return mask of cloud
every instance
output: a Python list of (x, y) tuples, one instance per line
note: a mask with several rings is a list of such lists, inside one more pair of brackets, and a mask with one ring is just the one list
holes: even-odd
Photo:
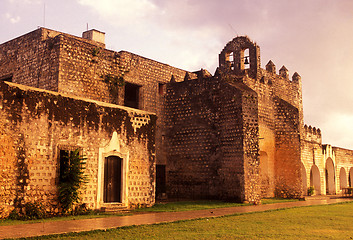
[(136, 23), (150, 14), (153, 13), (156, 8), (154, 4), (147, 0), (98, 0), (100, 1), (94, 0), (77, 0), (79, 4), (92, 8), (92, 10), (97, 12), (101, 17), (115, 21), (111, 23), (119, 25), (124, 25), (134, 23)]
[(9, 20), (12, 24), (18, 23), (21, 19), (21, 17), (19, 16), (13, 16), (9, 13), (6, 13), (5, 16), (5, 18)]
[(321, 130), (325, 129), (322, 134), (323, 139), (323, 143), (327, 143), (339, 147), (348, 148), (352, 148), (352, 141), (351, 137), (353, 134), (353, 128), (337, 128), (337, 126), (351, 126), (353, 119), (353, 113), (349, 114), (350, 113), (342, 113), (334, 111), (332, 112), (328, 112), (326, 116), (325, 115), (325, 120), (322, 124)]
[(12, 4), (24, 4), (22, 3), (27, 4), (39, 4), (43, 2), (43, 0), (7, 0)]
[[(107, 42), (111, 41), (114, 45), (118, 44), (118, 51), (122, 49), (181, 68), (193, 71), (204, 67), (213, 73), (218, 63), (218, 55), (227, 42), (231, 40), (237, 35), (247, 35), (260, 46), (262, 67), (271, 59), (277, 65), (277, 72), (283, 64), (289, 69), (291, 76), (295, 71), (302, 75), (305, 122), (321, 129), (324, 137), (327, 130), (328, 139), (338, 140), (336, 145), (340, 145), (341, 132), (351, 126), (339, 112), (350, 112), (353, 99), (353, 48), (349, 41), (353, 36), (353, 32), (349, 30), (353, 23), (351, 12), (353, 8), (353, 1), (349, 0), (332, 1), (328, 0), (304, 0), (292, 1), (276, 0), (266, 1), (260, 0), (246, 1), (224, 0), (108, 0), (75, 0), (82, 6), (86, 7), (105, 24), (111, 26), (107, 35)], [(343, 118), (329, 120), (326, 115), (336, 115)], [(339, 121), (340, 125), (333, 125), (334, 121)], [(350, 139), (351, 149), (353, 143)]]

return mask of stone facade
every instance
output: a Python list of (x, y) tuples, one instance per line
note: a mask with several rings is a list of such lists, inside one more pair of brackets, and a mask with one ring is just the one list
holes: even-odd
[(302, 152), (302, 170), (303, 194), (306, 194), (308, 187), (313, 186), (315, 190), (315, 194), (341, 194), (343, 188), (353, 187), (353, 151), (351, 150), (335, 147), (327, 144), (322, 145), (321, 130), (314, 127), (305, 125), (304, 128), (303, 140), (301, 144)]
[(153, 206), (155, 199), (155, 160), (154, 137), (156, 116), (148, 112), (90, 100), (84, 100), (65, 96), (57, 93), (40, 90), (11, 83), (0, 82), (0, 118), (1, 122), (0, 131), (1, 153), (0, 172), (0, 209), (1, 217), (7, 216), (14, 206), (29, 202), (38, 201), (44, 204), (51, 211), (57, 211), (59, 207), (57, 203), (57, 186), (59, 179), (60, 160), (59, 154), (61, 150), (79, 149), (87, 159), (85, 173), (88, 178), (88, 182), (82, 190), (81, 194), (82, 200), (90, 208), (108, 207), (112, 205), (103, 201), (103, 192), (106, 188), (103, 175), (105, 158), (113, 156), (121, 162), (121, 184), (118, 188), (120, 196), (119, 206), (128, 207), (134, 204)]
[[(112, 152), (121, 152), (115, 156), (123, 160), (125, 183), (119, 204), (153, 204), (154, 195), (187, 198), (212, 198), (239, 201), (259, 202), (262, 197), (302, 197), (309, 186), (314, 186), (318, 194), (339, 193), (341, 188), (352, 185), (353, 164), (352, 151), (321, 144), (321, 130), (304, 126), (301, 76), (295, 72), (290, 80), (287, 68), (283, 65), (277, 73), (275, 64), (271, 61), (267, 62), (265, 69), (261, 68), (260, 47), (247, 37), (238, 37), (227, 43), (219, 55), (219, 66), (213, 76), (205, 70), (189, 72), (124, 51), (116, 52), (105, 48), (104, 33), (94, 30), (85, 32), (82, 38), (43, 28), (41, 28), (0, 45), (0, 80), (37, 88), (36, 90), (8, 83), (0, 85), (10, 91), (21, 92), (12, 101), (20, 104), (1, 109), (5, 120), (1, 130), (11, 132), (2, 134), (1, 156), (3, 173), (0, 187), (7, 183), (2, 204), (12, 204), (15, 197), (27, 196), (31, 200), (44, 196), (49, 202), (55, 199), (55, 184), (47, 185), (54, 182), (58, 166), (58, 146), (76, 146), (82, 148), (88, 159), (88, 171), (93, 181), (85, 191), (84, 200), (93, 208), (104, 207), (102, 179), (108, 174), (104, 171), (103, 160)], [(31, 111), (24, 102), (35, 101), (32, 96), (39, 96), (35, 112), (45, 106), (47, 110), (33, 118)], [(21, 167), (27, 169), (29, 178), (23, 183), (15, 177)], [(84, 116), (69, 116), (76, 105)], [(35, 188), (42, 189), (35, 195), (25, 195)], [(60, 113), (59, 124), (53, 116)], [(31, 159), (36, 165), (26, 167)], [(40, 125), (51, 131), (42, 132)], [(38, 89), (54, 91), (49, 93)], [(17, 188), (22, 190), (16, 194)]]

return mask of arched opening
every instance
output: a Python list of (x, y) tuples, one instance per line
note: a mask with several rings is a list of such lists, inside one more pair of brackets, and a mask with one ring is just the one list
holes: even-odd
[(315, 190), (315, 194), (321, 194), (321, 190), (320, 177), (320, 173), (318, 167), (315, 165), (313, 165), (310, 172), (310, 186), (313, 186)]
[(244, 61), (244, 69), (249, 69), (250, 67), (250, 59), (249, 48), (248, 48), (243, 51)]
[(260, 151), (260, 168), (261, 184), (261, 188), (262, 196), (265, 197), (267, 196), (270, 185), (269, 169), (268, 156), (266, 152), (262, 151)]
[(301, 166), (302, 182), (302, 187), (303, 195), (306, 195), (307, 193), (307, 179), (306, 170), (304, 165), (301, 161)]
[(346, 170), (342, 167), (341, 166), (340, 173), (340, 189), (345, 188), (347, 188), (347, 177)]
[(129, 165), (129, 152), (124, 149), (121, 149), (120, 143), (121, 141), (117, 132), (114, 132), (110, 141), (105, 147), (99, 148), (98, 168), (97, 189), (97, 203), (96, 208), (107, 207), (111, 207), (114, 205), (124, 206), (128, 206), (127, 196), (129, 196), (129, 189), (127, 186), (128, 173)]
[(228, 63), (231, 70), (234, 70), (234, 52), (228, 52), (230, 53), (226, 53), (225, 57), (226, 63)]
[(328, 158), (326, 161), (325, 174), (326, 190), (326, 194), (334, 194), (336, 193), (335, 184), (335, 177), (334, 166), (333, 162), (331, 158)]
[(353, 167), (351, 167), (349, 173), (349, 187), (353, 187)]

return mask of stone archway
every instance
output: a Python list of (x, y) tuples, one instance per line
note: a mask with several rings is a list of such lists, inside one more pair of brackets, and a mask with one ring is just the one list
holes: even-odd
[(310, 186), (313, 186), (315, 190), (315, 194), (321, 194), (321, 190), (320, 177), (320, 173), (319, 168), (315, 165), (314, 164), (311, 168), (310, 175)]
[(268, 156), (266, 152), (262, 151), (260, 151), (260, 157), (259, 155), (260, 165), (259, 163), (260, 167), (261, 187), (261, 191), (262, 197), (267, 197), (268, 193), (269, 195), (270, 183), (269, 171), (268, 160)]
[(342, 167), (341, 166), (340, 173), (340, 189), (348, 187), (347, 186), (347, 177), (346, 170)]
[(306, 169), (303, 163), (304, 162), (301, 162), (301, 166), (302, 182), (302, 187), (303, 195), (307, 195), (307, 188), (308, 188), (307, 184), (307, 180)]
[(331, 158), (328, 158), (326, 161), (325, 170), (325, 174), (326, 190), (326, 194), (334, 194), (336, 193), (335, 182), (335, 177), (334, 164)]
[(349, 187), (353, 187), (353, 167), (351, 167), (349, 171)]
[[(99, 148), (98, 168), (97, 191), (97, 204), (96, 208), (99, 208), (108, 206), (112, 206), (112, 203), (119, 204), (119, 206), (127, 206), (128, 204), (127, 198), (128, 194), (128, 189), (127, 185), (129, 164), (129, 152), (121, 148), (121, 141), (117, 133), (118, 132), (113, 132), (112, 137), (110, 141), (105, 147)], [(108, 188), (115, 188), (113, 190)]]

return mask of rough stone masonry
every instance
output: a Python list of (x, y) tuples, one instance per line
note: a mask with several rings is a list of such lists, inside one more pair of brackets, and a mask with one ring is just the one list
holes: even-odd
[(0, 45), (0, 116), (1, 120), (0, 169), (0, 212), (4, 218), (19, 203), (40, 201), (53, 211), (58, 211), (57, 186), (60, 178), (61, 152), (78, 148), (87, 158), (87, 171), (90, 181), (82, 191), (82, 202), (87, 203), (90, 208), (126, 208), (138, 205), (152, 206), (156, 198), (179, 198), (212, 199), (258, 203), (262, 197), (301, 197), (307, 194), (307, 189), (313, 185), (316, 194), (339, 194), (344, 189), (353, 185), (353, 151), (322, 144), (320, 129), (304, 125), (301, 76), (295, 72), (290, 79), (288, 69), (283, 65), (277, 73), (275, 64), (271, 60), (266, 64), (265, 69), (261, 68), (260, 47), (245, 36), (236, 37), (225, 45), (219, 55), (219, 66), (213, 75), (206, 70), (191, 72), (180, 69), (125, 51), (116, 52), (105, 48), (103, 31), (91, 30), (83, 33), (83, 38), (43, 28), (34, 31)]

